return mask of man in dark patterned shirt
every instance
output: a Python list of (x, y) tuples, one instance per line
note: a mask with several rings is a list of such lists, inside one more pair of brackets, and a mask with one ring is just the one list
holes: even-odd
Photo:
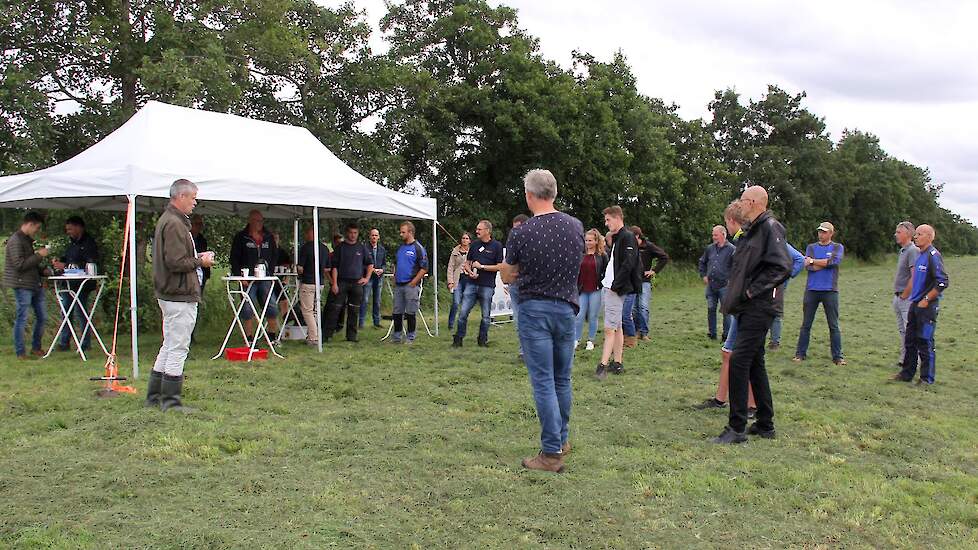
[(520, 323), (518, 331), (541, 425), (541, 451), (537, 456), (524, 459), (522, 463), (525, 468), (555, 472), (563, 472), (565, 456), (569, 453), (568, 428), (572, 398), (571, 375), (574, 350), (574, 325), (578, 307), (578, 276), (584, 249), (584, 234), (582, 222), (573, 217), (557, 211), (554, 206), (557, 190), (556, 179), (547, 170), (531, 170), (524, 178), (525, 199), (533, 217), (522, 224), (509, 240), (506, 259), (501, 268), (503, 282), (518, 285)]

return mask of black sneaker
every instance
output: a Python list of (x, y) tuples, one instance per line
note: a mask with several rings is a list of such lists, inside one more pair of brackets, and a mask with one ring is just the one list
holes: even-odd
[(749, 419), (753, 419), (755, 418), (757, 409), (755, 408), (748, 408), (747, 418)]
[(768, 430), (764, 430), (758, 427), (758, 423), (752, 423), (747, 430), (746, 433), (750, 435), (755, 435), (767, 439), (776, 439), (776, 432), (774, 429)]
[(479, 347), (484, 347), (488, 348), (489, 346), (488, 341), (486, 340), (479, 339), (477, 343)]
[(694, 408), (699, 410), (717, 408), (722, 408), (726, 407), (727, 403), (719, 400), (714, 397), (712, 397), (700, 403), (695, 405), (694, 404)]
[(595, 374), (596, 378), (600, 381), (606, 380), (608, 367), (604, 363), (599, 363), (596, 369)]
[(453, 336), (453, 340), (452, 347), (455, 348), (461, 348), (462, 346), (462, 338), (456, 335), (457, 336)]
[(617, 375), (621, 375), (624, 371), (623, 364), (619, 362), (612, 361), (609, 368), (613, 374)]
[(723, 430), (720, 435), (710, 440), (712, 443), (721, 444), (737, 444), (749, 441), (745, 432), (738, 432), (734, 430), (729, 426), (726, 426)]
[(710, 334), (708, 333), (707, 335), (708, 339), (712, 340), (716, 340), (717, 338), (715, 334)]

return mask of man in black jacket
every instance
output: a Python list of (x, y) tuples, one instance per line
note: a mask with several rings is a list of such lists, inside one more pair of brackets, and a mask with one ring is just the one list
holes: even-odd
[[(774, 318), (783, 312), (783, 297), (780, 286), (791, 275), (792, 261), (787, 251), (784, 228), (767, 209), (768, 194), (761, 186), (751, 186), (742, 193), (741, 201), (747, 218), (750, 222), (745, 234), (738, 241), (722, 306), (723, 313), (737, 316), (737, 333), (730, 365), (730, 404), (729, 423), (713, 442), (724, 444), (740, 443), (747, 440), (747, 434), (770, 438), (775, 438), (773, 403), (764, 361), (766, 335)], [(746, 430), (748, 407), (748, 385), (752, 386), (757, 404), (756, 421)]]
[[(67, 267), (71, 265), (84, 270), (89, 263), (99, 263), (99, 253), (96, 241), (87, 233), (84, 220), (78, 216), (70, 216), (65, 223), (65, 232), (69, 238), (69, 243), (60, 260), (56, 259), (51, 261), (56, 273), (62, 274)], [(92, 287), (83, 287), (80, 282), (73, 281), (68, 284), (72, 292), (78, 293), (78, 304), (68, 312), (78, 325), (77, 333), (84, 331), (82, 338), (82, 349), (86, 351), (90, 348), (91, 332), (88, 328), (83, 310), (87, 312), (88, 297)], [(58, 349), (66, 352), (69, 348), (70, 330), (66, 326), (60, 333)], [(67, 293), (59, 293), (58, 298), (66, 312), (70, 308), (73, 300), (72, 296)]]
[(612, 235), (610, 259), (602, 277), (602, 300), (604, 304), (604, 343), (601, 361), (598, 365), (595, 374), (599, 380), (605, 380), (608, 370), (615, 374), (621, 374), (623, 370), (623, 349), (624, 345), (623, 314), (631, 315), (631, 311), (624, 311), (625, 297), (641, 290), (642, 277), (637, 240), (632, 232), (624, 227), (623, 210), (618, 206), (611, 206), (603, 210), (606, 225)]
[[(635, 327), (638, 333), (638, 340), (648, 340), (650, 317), (650, 303), (652, 295), (652, 280), (671, 261), (665, 250), (654, 243), (645, 235), (640, 227), (632, 225), (631, 230), (638, 240), (640, 264), (642, 272), (642, 283), (640, 291), (636, 297), (633, 312), (633, 316)], [(626, 318), (625, 325), (626, 332), (628, 328)], [(626, 336), (626, 347), (629, 341)]]
[[(247, 226), (235, 235), (230, 252), (231, 276), (242, 276), (242, 269), (248, 269), (250, 277), (255, 275), (255, 267), (260, 264), (265, 264), (269, 276), (278, 260), (278, 248), (272, 233), (265, 228), (263, 215), (257, 210), (253, 210), (249, 213)], [(257, 281), (248, 286), (248, 293), (256, 308), (263, 307), (269, 294), (275, 289), (270, 281)], [(278, 312), (278, 305), (273, 297), (268, 302), (266, 317), (269, 327), (268, 336), (271, 341), (276, 341), (278, 328), (277, 316)], [(255, 334), (254, 321), (255, 312), (247, 306), (241, 310), (241, 317), (249, 334)]]

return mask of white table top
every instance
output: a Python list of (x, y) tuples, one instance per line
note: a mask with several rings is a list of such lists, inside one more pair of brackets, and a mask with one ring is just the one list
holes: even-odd
[(50, 280), (71, 281), (89, 280), (98, 279), (105, 279), (109, 278), (105, 275), (62, 275), (58, 276), (52, 276), (46, 277)]
[(225, 281), (242, 282), (269, 281), (276, 281), (278, 278), (274, 276), (259, 277), (251, 276), (246, 277), (240, 276), (226, 276), (221, 279)]

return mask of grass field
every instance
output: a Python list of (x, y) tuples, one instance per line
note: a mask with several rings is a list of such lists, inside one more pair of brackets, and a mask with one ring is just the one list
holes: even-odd
[[(626, 374), (600, 383), (592, 378), (597, 352), (577, 353), (571, 439), (575, 447), (564, 476), (524, 471), (518, 461), (538, 450), (538, 426), (524, 367), (516, 362), (513, 327), (494, 327), (488, 352), (469, 342), (460, 350), (450, 349), (444, 326), (440, 340), (424, 337), (412, 348), (376, 343), (381, 333), (368, 328), (359, 345), (336, 343), (322, 357), (295, 343), (284, 347), (286, 358), (248, 366), (209, 360), (224, 333), (211, 332), (192, 350), (184, 398), (200, 412), (188, 417), (141, 408), (145, 378), (138, 380), (139, 396), (98, 401), (88, 377), (99, 373), (99, 360), (84, 366), (66, 353), (48, 361), (14, 362), (8, 337), (0, 354), (0, 548), (426, 547), (550, 547), (674, 548), (889, 547), (970, 548), (978, 547), (978, 441), (975, 356), (978, 349), (978, 258), (951, 258), (946, 263), (952, 281), (939, 318), (937, 384), (927, 389), (886, 380), (894, 371), (898, 343), (890, 303), (891, 266), (849, 266), (842, 275), (842, 324), (848, 367), (831, 365), (824, 321), (818, 318), (807, 363), (790, 363), (800, 318), (803, 279), (789, 289), (783, 350), (768, 356), (780, 438), (721, 448), (706, 442), (724, 426), (726, 412), (690, 409), (713, 392), (719, 364), (718, 345), (706, 339), (702, 288), (676, 284), (655, 291), (652, 340), (625, 354)], [(155, 352), (147, 340), (142, 360), (146, 370)]]

